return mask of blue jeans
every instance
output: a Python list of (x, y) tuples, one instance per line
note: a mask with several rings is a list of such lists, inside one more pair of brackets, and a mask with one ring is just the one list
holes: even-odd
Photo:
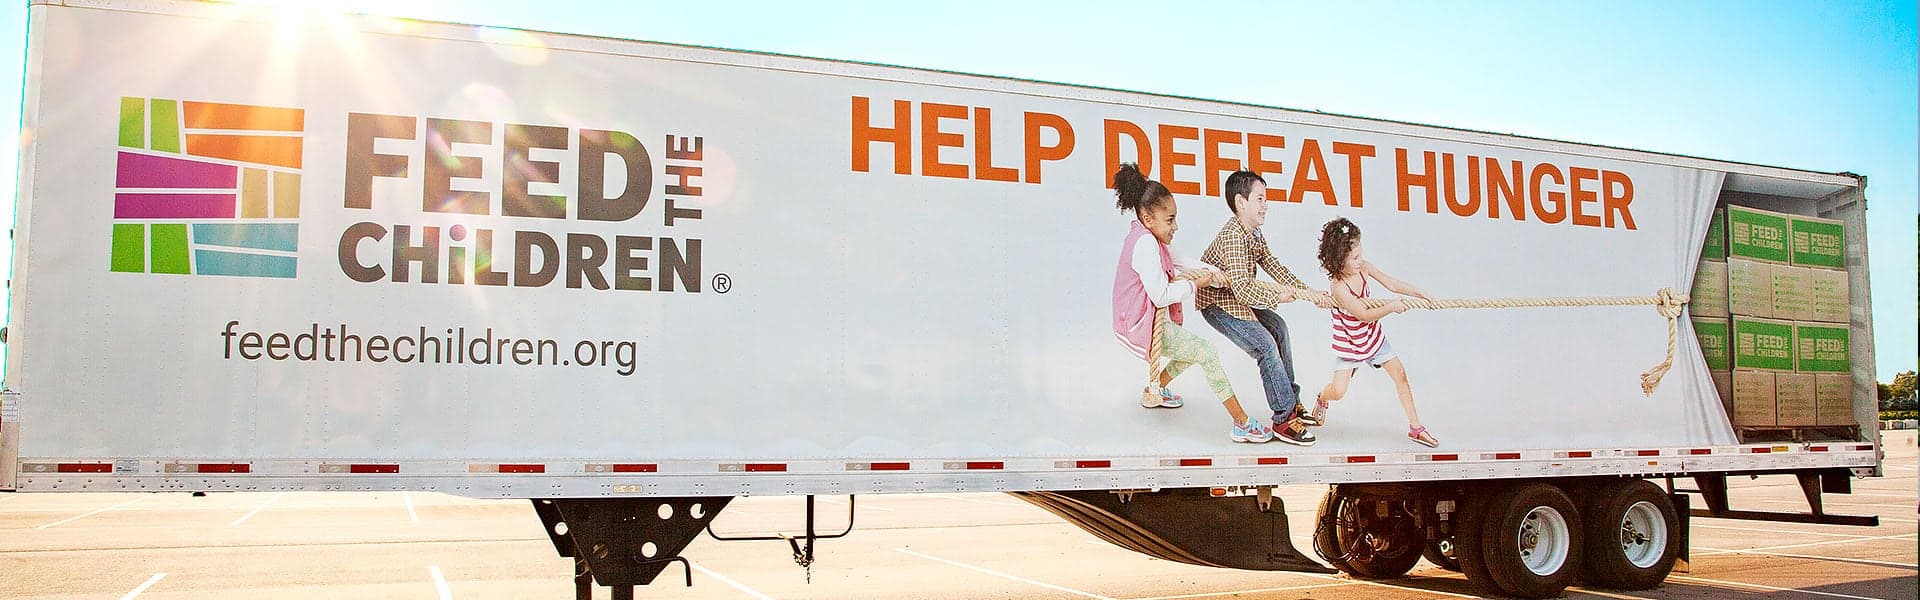
[(1242, 320), (1227, 313), (1217, 305), (1203, 309), (1202, 314), (1209, 324), (1255, 360), (1261, 373), (1268, 404), (1273, 413), (1272, 422), (1282, 425), (1293, 418), (1299, 396), (1299, 386), (1296, 382), (1287, 325), (1281, 317), (1270, 310), (1254, 309), (1258, 322)]

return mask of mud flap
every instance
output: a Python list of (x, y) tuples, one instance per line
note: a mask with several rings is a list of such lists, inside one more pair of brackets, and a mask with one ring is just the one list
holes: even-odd
[(1253, 495), (1214, 497), (1206, 487), (1144, 492), (1121, 492), (1098, 490), (1043, 492), (1016, 492), (1011, 494), (1047, 510), (1112, 544), (1162, 559), (1189, 564), (1236, 569), (1328, 573), (1335, 571), (1304, 556), (1292, 545), (1283, 500), (1274, 496), (1263, 510), (1262, 499)]

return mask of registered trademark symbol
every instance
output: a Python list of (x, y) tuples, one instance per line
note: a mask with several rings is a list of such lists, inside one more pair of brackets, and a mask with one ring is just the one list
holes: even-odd
[(717, 293), (724, 294), (729, 292), (732, 286), (731, 278), (726, 274), (722, 273), (715, 275), (712, 279), (712, 287)]

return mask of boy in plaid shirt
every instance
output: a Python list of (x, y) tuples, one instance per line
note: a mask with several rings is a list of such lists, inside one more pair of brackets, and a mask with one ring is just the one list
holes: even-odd
[(1274, 440), (1308, 447), (1317, 441), (1298, 407), (1299, 386), (1295, 379), (1287, 323), (1270, 308), (1295, 299), (1292, 293), (1271, 282), (1256, 280), (1256, 268), (1265, 269), (1273, 279), (1297, 287), (1307, 287), (1273, 257), (1259, 229), (1267, 212), (1266, 185), (1262, 176), (1243, 169), (1228, 176), (1222, 194), (1234, 216), (1223, 226), (1201, 260), (1226, 272), (1229, 286), (1200, 288), (1195, 303), (1209, 324), (1256, 360), (1272, 415)]

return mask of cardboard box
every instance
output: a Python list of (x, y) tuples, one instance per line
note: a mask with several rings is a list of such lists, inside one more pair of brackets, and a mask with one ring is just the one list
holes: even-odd
[(1771, 318), (1774, 305), (1772, 271), (1773, 265), (1767, 263), (1730, 257), (1727, 262), (1729, 300), (1728, 304), (1730, 315)]
[(1736, 370), (1731, 374), (1733, 402), (1732, 421), (1735, 427), (1775, 426), (1777, 422), (1775, 399), (1775, 374), (1770, 372)]
[(1776, 426), (1814, 426), (1816, 422), (1816, 384), (1815, 375), (1811, 373), (1777, 373), (1775, 377)]
[(1785, 265), (1771, 265), (1770, 270), (1773, 295), (1772, 318), (1799, 321), (1811, 321), (1812, 317), (1811, 289), (1814, 269), (1810, 268)]
[(1726, 213), (1724, 208), (1716, 208), (1712, 213), (1700, 260), (1724, 260), (1727, 256), (1726, 233)]
[(1811, 312), (1809, 320), (1818, 322), (1839, 323), (1849, 323), (1851, 314), (1850, 299), (1850, 275), (1845, 271), (1812, 269), (1809, 287)]
[(1800, 216), (1793, 216), (1790, 220), (1789, 236), (1791, 247), (1791, 263), (1795, 265), (1842, 270), (1846, 268), (1843, 221)]
[(1792, 322), (1750, 318), (1736, 315), (1732, 318), (1733, 368), (1785, 372), (1795, 371), (1795, 328)]
[(1816, 426), (1851, 426), (1857, 424), (1852, 408), (1852, 399), (1853, 383), (1851, 374), (1815, 374)]
[(1791, 216), (1785, 213), (1767, 212), (1743, 206), (1727, 206), (1726, 211), (1726, 256), (1775, 263), (1788, 263), (1791, 258), (1791, 251), (1788, 247), (1789, 227), (1788, 222)]
[(1795, 371), (1810, 373), (1851, 373), (1849, 337), (1851, 331), (1847, 325), (1803, 322), (1794, 324), (1795, 334)]
[(1690, 293), (1689, 309), (1692, 315), (1707, 317), (1729, 317), (1728, 267), (1724, 261), (1702, 261), (1698, 265)]
[(1728, 243), (1729, 258), (1736, 257), (1782, 264), (1790, 263), (1790, 249), (1788, 244), (1790, 215), (1730, 205), (1727, 209)]
[(1715, 371), (1710, 373), (1715, 390), (1722, 404), (1728, 415), (1732, 416), (1733, 406), (1732, 372), (1728, 371)]
[(1732, 369), (1730, 336), (1731, 328), (1729, 319), (1693, 317), (1691, 321), (1707, 366), (1710, 371), (1728, 371)]

